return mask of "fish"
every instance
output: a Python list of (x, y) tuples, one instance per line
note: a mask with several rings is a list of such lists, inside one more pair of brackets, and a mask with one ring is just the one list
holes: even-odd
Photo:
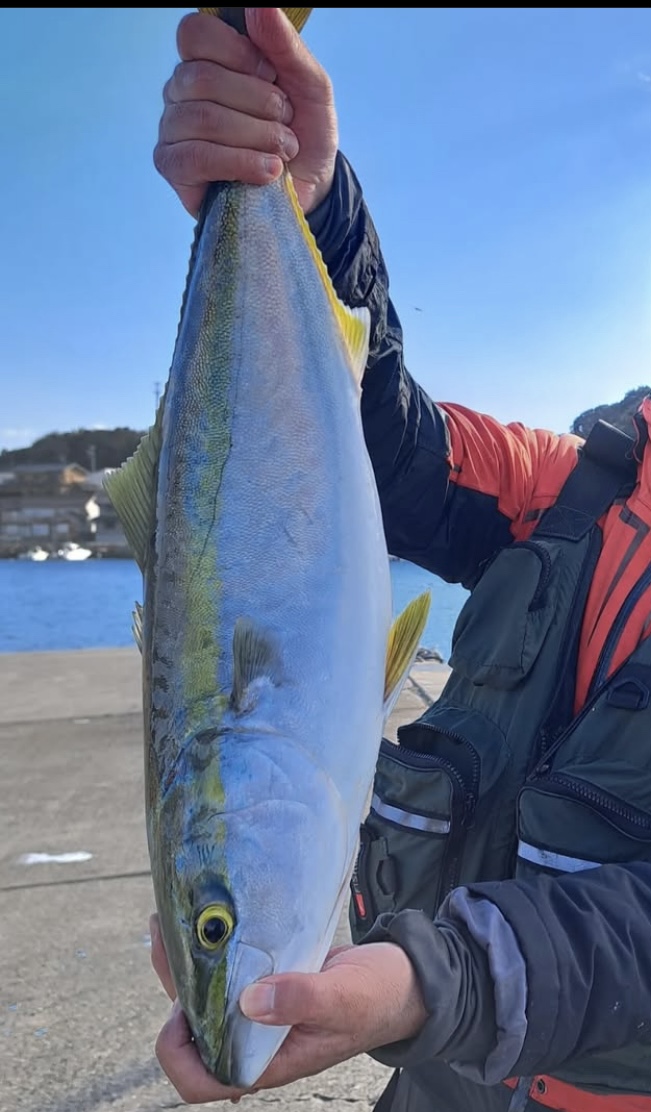
[[(217, 182), (209, 189), (198, 220), (169, 376), (152, 426), (130, 458), (104, 482), (143, 578), (143, 603), (136, 605), (132, 628), (142, 656), (146, 828), (155, 901), (174, 984), (203, 1063), (224, 1085), (253, 1087), (289, 1032), (245, 1018), (237, 1003), (244, 987), (271, 974), (318, 971), (326, 957), (346, 901), (383, 727), (414, 658), (427, 617), (430, 594), (417, 597), (393, 623), (389, 562), (376, 483), (364, 439), (360, 410), (361, 384), (369, 349), (370, 320), (367, 308), (349, 309), (339, 301), (287, 173), (265, 187)], [(209, 9), (243, 28), (242, 9)], [(282, 9), (300, 27), (312, 9)]]

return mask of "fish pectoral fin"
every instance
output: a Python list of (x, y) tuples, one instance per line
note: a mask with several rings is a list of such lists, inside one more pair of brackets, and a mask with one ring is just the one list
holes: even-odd
[(412, 601), (393, 623), (388, 638), (385, 674), (384, 705), (385, 720), (393, 708), (412, 665), (428, 618), (431, 600), (430, 592), (426, 591)]
[(141, 571), (145, 570), (150, 541), (155, 525), (155, 507), (157, 472), (162, 436), (162, 418), (164, 398), (162, 397), (154, 424), (141, 440), (134, 454), (117, 469), (109, 472), (104, 478), (103, 486), (119, 518), (133, 556)]
[(141, 654), (143, 650), (142, 639), (142, 629), (143, 609), (141, 604), (136, 601), (134, 610), (132, 616), (132, 632), (137, 646)]
[(251, 688), (255, 681), (266, 680), (273, 685), (280, 681), (280, 660), (276, 647), (267, 631), (258, 626), (251, 619), (241, 618), (236, 622), (233, 634), (233, 685), (230, 702), (235, 713), (243, 713), (252, 709)]

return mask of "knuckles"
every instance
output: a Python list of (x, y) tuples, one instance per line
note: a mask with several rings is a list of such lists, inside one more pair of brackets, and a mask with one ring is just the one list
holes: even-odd
[(210, 179), (202, 177), (201, 172), (205, 157), (198, 142), (191, 142), (169, 144), (164, 142), (159, 142), (154, 150), (154, 165), (158, 172), (173, 186), (199, 184)]
[(219, 94), (221, 84), (220, 80), (223, 70), (218, 64), (202, 59), (196, 59), (181, 62), (176, 66), (173, 76), (173, 90), (177, 93), (183, 92), (185, 99), (212, 99)]
[(164, 112), (165, 124), (164, 133), (169, 132), (173, 141), (190, 141), (201, 139), (217, 142), (224, 138), (224, 129), (227, 118), (227, 111), (221, 106), (208, 101), (192, 100), (170, 104)]

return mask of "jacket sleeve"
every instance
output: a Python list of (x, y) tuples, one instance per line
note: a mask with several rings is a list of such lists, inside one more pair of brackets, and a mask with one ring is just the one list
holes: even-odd
[(530, 881), (489, 882), (458, 889), (447, 899), (433, 924), (423, 913), (410, 910), (380, 917), (363, 942), (394, 941), (406, 950), (416, 970), (430, 1018), (416, 1039), (386, 1047), (373, 1054), (386, 1065), (417, 1066), (438, 1058), (474, 1081), (492, 1085), (511, 1077), (551, 1074), (584, 1055), (612, 1051), (637, 1043), (651, 1043), (651, 863), (628, 865), (610, 865), (560, 877), (540, 876)]
[(487, 416), (450, 404), (435, 404), (404, 367), (401, 325), (389, 296), (388, 278), (377, 235), (358, 182), (346, 159), (339, 153), (333, 187), (327, 198), (308, 218), (339, 297), (351, 307), (366, 306), (370, 310), (372, 325), (369, 360), (363, 384), (362, 413), (366, 441), (376, 478), (390, 553), (412, 561), (448, 580), (472, 588), (484, 563), (500, 548), (515, 539), (523, 539), (532, 530), (541, 511), (552, 502), (576, 461), (578, 438), (514, 425), (505, 426)]

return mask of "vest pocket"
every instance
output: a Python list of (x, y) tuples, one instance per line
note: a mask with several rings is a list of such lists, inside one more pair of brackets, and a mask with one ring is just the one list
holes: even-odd
[(532, 541), (513, 544), (501, 551), (484, 572), (460, 614), (454, 630), (450, 665), (455, 672), (475, 684), (506, 690), (516, 687), (531, 670), (539, 654), (551, 624), (558, 601), (558, 584), (553, 573), (555, 550), (552, 546)]
[(588, 764), (564, 765), (562, 769), (528, 783), (521, 789), (518, 805), (518, 841), (516, 877), (528, 878), (543, 872), (555, 875), (591, 869), (603, 864), (651, 860), (651, 775), (644, 770), (621, 764), (613, 760)]
[(360, 848), (351, 884), (350, 922), (353, 939), (358, 940), (372, 925), (378, 914), (409, 908), (421, 909), (433, 919), (443, 898), (458, 884), (467, 833), (473, 823), (477, 809), (507, 763), (506, 748), (500, 731), (482, 715), (472, 711), (436, 704), (419, 721), (398, 730), (399, 744), (381, 741), (369, 813), (360, 831)]

